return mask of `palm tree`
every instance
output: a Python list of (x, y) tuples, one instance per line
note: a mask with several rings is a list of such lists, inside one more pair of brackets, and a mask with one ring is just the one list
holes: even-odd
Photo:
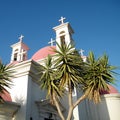
[(73, 46), (70, 45), (66, 46), (67, 45), (62, 46), (58, 45), (59, 49), (57, 50), (54, 49), (55, 53), (56, 52), (54, 61), (53, 63), (49, 55), (48, 58), (45, 63), (46, 64), (42, 67), (43, 69), (43, 73), (40, 80), (41, 87), (44, 89), (47, 89), (47, 92), (52, 101), (54, 101), (55, 104), (58, 110), (58, 112), (62, 120), (64, 120), (65, 119), (60, 108), (59, 102), (56, 101), (59, 99), (55, 99), (59, 97), (63, 97), (63, 96), (66, 91), (66, 86), (68, 89), (68, 95), (70, 108), (69, 114), (72, 116), (71, 112), (72, 114), (73, 109), (74, 108), (70, 106), (73, 106), (72, 94), (73, 88), (79, 86), (80, 82), (82, 84), (84, 81), (81, 76), (82, 76), (82, 67), (84, 63), (83, 62), (80, 56)]
[(75, 87), (79, 87), (79, 84), (84, 84), (83, 76), (82, 72), (83, 74), (84, 63), (82, 59), (76, 50), (73, 45), (67, 45), (61, 46), (58, 44), (59, 49), (54, 51), (56, 52), (55, 58), (56, 56), (56, 60), (54, 61), (56, 69), (58, 70), (61, 75), (60, 78), (59, 86), (63, 89), (67, 88), (68, 96), (69, 109), (68, 114), (67, 120), (70, 120), (71, 119), (74, 107), (73, 99), (72, 97), (73, 91)]
[(109, 91), (108, 83), (109, 84), (114, 84), (115, 79), (114, 78), (113, 76), (115, 72), (112, 71), (116, 69), (116, 67), (114, 66), (109, 65), (109, 63), (107, 55), (102, 55), (104, 56), (97, 58), (99, 59), (95, 59), (95, 57), (93, 53), (94, 52), (90, 52), (88, 56), (88, 62), (87, 62), (85, 67), (86, 67), (85, 73), (84, 74), (84, 78), (86, 85), (84, 87), (84, 91), (86, 94), (89, 93), (88, 96), (88, 98), (93, 100), (96, 103), (100, 102), (100, 92), (103, 91)]
[(3, 64), (1, 60), (0, 62), (0, 102), (3, 102), (4, 101), (2, 97), (2, 94), (4, 94), (4, 92), (8, 92), (7, 89), (8, 88), (10, 88), (11, 83), (12, 83), (10, 79), (12, 76), (11, 77), (12, 71), (10, 70), (12, 66), (10, 65)]
[[(108, 85), (109, 83), (113, 83), (114, 79), (112, 72), (112, 71), (116, 68), (108, 64), (108, 57), (105, 55), (100, 58), (99, 58), (96, 60), (93, 53), (91, 52), (89, 53), (88, 58), (86, 62), (83, 62), (82, 58), (81, 57), (76, 50), (73, 45), (66, 45), (62, 46), (58, 44), (58, 49), (54, 49), (55, 53), (55, 58), (52, 60), (48, 55), (48, 58), (43, 67), (43, 74), (40, 80), (41, 87), (48, 90), (47, 91), (48, 95), (53, 102), (56, 106), (61, 119), (64, 120), (71, 120), (74, 108), (82, 101), (87, 98), (94, 100), (95, 102), (96, 103), (100, 101), (100, 92), (101, 90), (105, 90), (107, 91), (109, 90)], [(59, 99), (59, 98), (64, 96), (65, 93), (66, 95), (66, 91), (67, 89), (68, 100), (69, 106), (67, 118), (65, 118), (60, 108)], [(74, 88), (76, 88), (82, 90), (83, 94), (78, 100), (74, 102), (72, 96)]]
[(47, 98), (49, 98), (51, 103), (51, 104), (55, 104), (58, 110), (59, 116), (60, 114), (61, 119), (64, 119), (62, 112), (60, 108), (59, 101), (59, 97), (61, 97), (63, 92), (63, 91), (59, 86), (59, 80), (58, 75), (59, 73), (56, 74), (56, 70), (57, 69), (53, 68), (52, 59), (50, 55), (49, 54), (46, 60), (45, 59), (45, 64), (43, 66), (42, 65), (40, 69), (42, 73), (42, 75), (39, 81), (39, 83), (41, 88), (47, 90)]

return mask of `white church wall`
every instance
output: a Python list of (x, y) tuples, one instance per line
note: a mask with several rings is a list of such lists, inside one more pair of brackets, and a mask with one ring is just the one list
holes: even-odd
[(60, 102), (61, 102), (61, 106), (62, 105), (64, 109), (64, 113), (65, 117), (67, 116), (68, 104), (68, 97), (67, 93), (66, 93), (63, 98), (62, 98)]
[(14, 74), (14, 78), (12, 79), (13, 83), (13, 84), (10, 90), (9, 89), (12, 99), (12, 101), (15, 102), (20, 103), (21, 106), (19, 110), (16, 114), (14, 118), (14, 120), (30, 120), (30, 116), (31, 118), (32, 116), (36, 118), (37, 118), (35, 114), (37, 114), (37, 109), (34, 107), (36, 107), (35, 100), (36, 100), (40, 99), (39, 94), (38, 96), (40, 90), (36, 83), (32, 81), (36, 81), (36, 77), (38, 77), (34, 74), (36, 73), (36, 68), (35, 70), (37, 63), (36, 65), (33, 61), (29, 60), (27, 61), (26, 61), (19, 63), (18, 64), (14, 66), (13, 70), (16, 72), (12, 74)]
[[(101, 98), (101, 102), (97, 104), (93, 103), (93, 102), (88, 100), (86, 101), (86, 105), (87, 109), (88, 117), (87, 119), (91, 120), (120, 120), (120, 114), (119, 116), (120, 108), (120, 94), (118, 93), (114, 93), (116, 94), (107, 94), (102, 96)], [(85, 120), (86, 120), (86, 119), (82, 119)]]
[(32, 94), (31, 96), (32, 88), (32, 81), (30, 76), (28, 76), (28, 81), (27, 94), (27, 98), (26, 102), (27, 100), (26, 109), (26, 120), (30, 120), (31, 115), (32, 103)]
[(21, 106), (17, 114), (16, 115), (15, 120), (26, 120), (26, 111), (27, 97), (27, 91), (28, 87), (27, 89), (28, 85), (27, 87), (28, 81), (28, 76), (26, 75), (24, 76), (20, 76), (22, 77), (15, 78), (11, 81), (13, 81), (12, 89), (11, 87), (10, 92), (12, 99), (12, 101), (15, 102), (20, 103)]
[[(77, 109), (78, 109), (78, 113), (75, 112), (75, 114), (77, 114), (77, 116), (79, 116), (79, 119), (78, 120), (90, 120), (88, 119), (88, 112), (87, 112), (87, 107), (86, 107), (86, 99), (84, 100), (78, 104)], [(83, 95), (82, 93), (80, 90), (76, 90), (76, 95), (77, 96), (76, 99), (80, 98)], [(76, 117), (75, 118), (76, 118)], [(76, 119), (75, 119), (76, 120)]]
[[(99, 105), (98, 107), (100, 119), (98, 120), (104, 120), (102, 119), (107, 120), (120, 120), (120, 93), (117, 93), (113, 94), (107, 94), (103, 96), (102, 97), (102, 101)], [(106, 106), (107, 108), (107, 110), (103, 108)]]
[[(39, 85), (34, 82), (35, 81), (31, 79), (31, 83), (30, 84), (29, 89), (31, 92), (29, 94), (30, 97), (29, 98), (31, 99), (31, 103), (28, 103), (31, 105), (28, 105), (32, 107), (31, 108), (30, 117), (34, 120), (35, 119), (36, 120), (40, 120), (39, 115), (38, 106), (37, 108), (36, 101), (41, 101), (39, 100), (45, 99), (46, 94), (45, 93), (45, 92), (40, 89)], [(30, 110), (30, 108), (27, 109)]]
[[(99, 103), (97, 104), (96, 104), (91, 100), (86, 100), (86, 104), (88, 116), (89, 120), (100, 120), (99, 117), (100, 119), (99, 115), (98, 108)], [(104, 106), (105, 108), (107, 107), (105, 106)], [(106, 119), (105, 118), (105, 120), (106, 120)]]
[[(79, 117), (79, 108), (80, 107), (76, 106), (73, 111), (73, 120), (80, 120)], [(73, 100), (74, 102), (77, 101), (78, 95), (77, 91), (78, 90), (74, 89), (73, 94)]]

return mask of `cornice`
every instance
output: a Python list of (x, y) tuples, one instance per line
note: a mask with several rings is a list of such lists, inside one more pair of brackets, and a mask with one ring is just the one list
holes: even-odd
[(35, 79), (35, 81), (38, 80), (39, 75), (38, 72), (38, 67), (40, 70), (40, 64), (30, 59), (30, 60), (25, 61), (18, 63), (14, 65), (13, 66), (11, 69), (13, 72), (12, 76), (13, 74), (14, 77), (12, 78), (16, 78), (21, 77), (27, 75), (32, 77), (34, 81)]

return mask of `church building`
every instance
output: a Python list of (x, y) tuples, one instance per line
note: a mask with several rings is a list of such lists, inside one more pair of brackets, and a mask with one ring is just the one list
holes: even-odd
[[(23, 41), (24, 36), (22, 34), (19, 38), (19, 41), (11, 46), (12, 50), (11, 56), (10, 63), (14, 65), (12, 69), (12, 70), (16, 71), (13, 73), (14, 77), (12, 80), (13, 84), (11, 88), (7, 90), (9, 91), (9, 93), (5, 92), (6, 93), (2, 96), (6, 103), (0, 104), (0, 120), (60, 120), (56, 107), (52, 105), (48, 99), (46, 99), (46, 92), (40, 89), (40, 87), (38, 83), (40, 76), (39, 76), (37, 67), (39, 67), (43, 64), (45, 59), (50, 53), (53, 57), (55, 53), (50, 49), (53, 48), (57, 49), (57, 44), (56, 46), (54, 42), (61, 43), (61, 45), (73, 43), (74, 41), (72, 37), (72, 36), (74, 32), (69, 22), (65, 22), (65, 18), (61, 17), (60, 21), (59, 19), (60, 24), (57, 26), (53, 27), (53, 29), (56, 35), (54, 41), (52, 38), (50, 42), (50, 46), (46, 46), (42, 48), (40, 48), (36, 53), (35, 52), (29, 60), (28, 57), (29, 48)], [(75, 108), (73, 112), (73, 116), (72, 120), (120, 120), (120, 114), (119, 116), (120, 106), (120, 94), (113, 86), (109, 86), (111, 92), (107, 93), (101, 94), (102, 102), (96, 105), (93, 102), (86, 99), (80, 105)], [(61, 109), (63, 110), (64, 114), (66, 114), (68, 106), (67, 100), (66, 96), (61, 102)], [(73, 99), (76, 100), (81, 94), (76, 89), (74, 92)], [(86, 56), (83, 55), (83, 50), (81, 49), (80, 53), (81, 55), (83, 60), (86, 61)]]

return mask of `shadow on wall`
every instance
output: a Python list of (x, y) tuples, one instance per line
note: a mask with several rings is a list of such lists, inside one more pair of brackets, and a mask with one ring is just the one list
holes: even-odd
[[(120, 110), (120, 93), (111, 93), (113, 94), (108, 94), (101, 96), (102, 100), (101, 105), (100, 103), (99, 108), (100, 120), (120, 120), (120, 112), (119, 114)], [(107, 111), (104, 110), (104, 106), (107, 106)]]
[(103, 98), (102, 101), (100, 103), (96, 104), (92, 101), (87, 99), (83, 101), (81, 105), (80, 116), (80, 120), (110, 120), (108, 108), (105, 100)]
[(119, 114), (120, 108), (120, 93), (112, 93), (114, 94), (110, 94), (102, 95), (101, 98), (101, 102), (97, 104), (94, 104), (92, 101), (86, 100), (86, 110), (87, 120), (89, 119), (90, 120), (120, 120), (120, 114), (119, 116), (120, 112)]
[(15, 120), (20, 119), (21, 120), (25, 119), (26, 113), (25, 115), (26, 111), (25, 113), (26, 109), (26, 105), (25, 98), (22, 96), (16, 96), (15, 98), (15, 102), (19, 103), (21, 106), (17, 113), (15, 117)]
[(15, 102), (19, 103), (21, 106), (25, 104), (25, 100), (24, 96), (16, 96), (15, 98)]

